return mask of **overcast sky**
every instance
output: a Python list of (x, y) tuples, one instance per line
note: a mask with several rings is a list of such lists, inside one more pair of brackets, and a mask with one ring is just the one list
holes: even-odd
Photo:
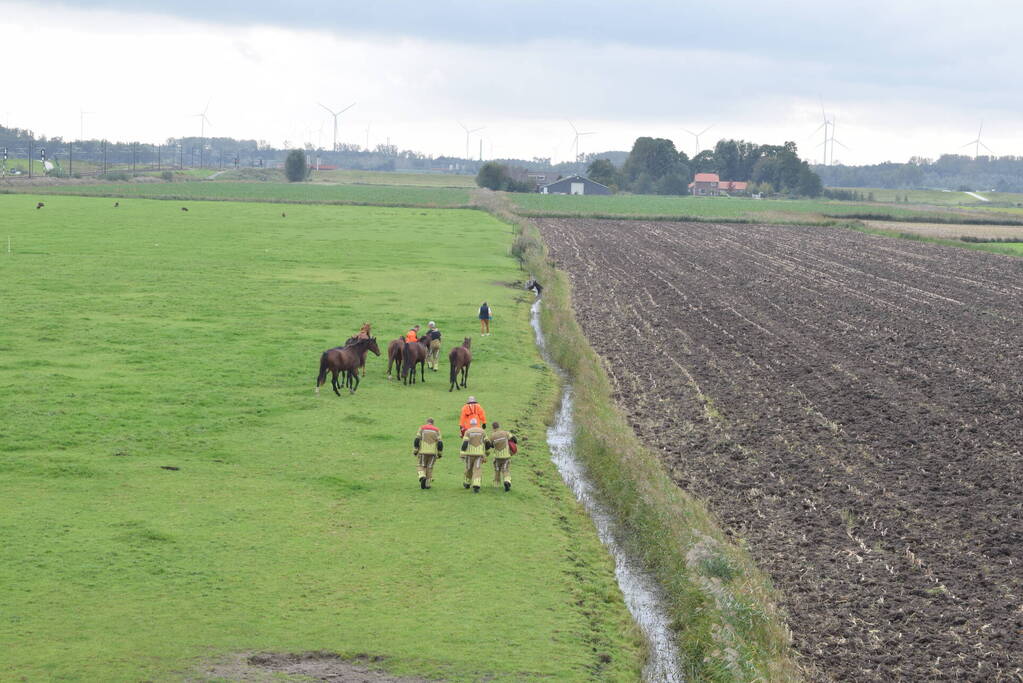
[(836, 160), (859, 164), (960, 152), (984, 123), (983, 142), (997, 154), (1023, 154), (1023, 97), (1018, 66), (1023, 63), (1023, 5), (992, 0), (912, 2), (895, 0), (848, 3), (810, 1), (644, 2), (494, 0), (350, 2), (243, 0), (12, 2), (0, 1), (0, 124), (34, 129), (38, 134), (154, 142), (200, 132), (198, 113), (209, 103), (207, 134), (330, 147), (333, 123), (316, 102), (338, 109), (357, 102), (340, 120), (339, 141), (362, 145), (386, 142), (435, 155), (465, 155), (466, 137), (458, 123), (485, 128), (471, 137), (474, 157), (482, 139), (484, 157), (570, 157), (573, 134), (568, 121), (594, 134), (580, 138), (582, 152), (629, 148), (638, 135), (666, 136), (691, 155), (696, 141), (687, 133), (714, 125), (699, 141), (707, 148), (723, 136), (768, 143), (795, 140), (805, 159), (820, 160), (822, 106), (836, 122)]

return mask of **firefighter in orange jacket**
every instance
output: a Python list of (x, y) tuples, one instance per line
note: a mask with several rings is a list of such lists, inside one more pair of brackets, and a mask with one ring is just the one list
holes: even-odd
[(440, 431), (435, 425), (433, 418), (428, 418), (425, 424), (420, 427), (413, 442), (414, 448), (413, 455), (418, 457), (418, 472), (419, 482), (422, 489), (430, 489), (433, 477), (433, 468), (437, 459), (442, 458), (443, 444)]
[(418, 332), (420, 328), (420, 325), (415, 325), (410, 329), (406, 335), (405, 340), (408, 343), (414, 343), (418, 341)]
[(474, 396), (469, 396), (467, 401), (461, 410), (459, 422), (460, 430), (463, 435), (470, 425), (470, 420), (476, 419), (478, 425), (485, 429), (487, 420), (485, 412), (483, 408), (476, 400)]

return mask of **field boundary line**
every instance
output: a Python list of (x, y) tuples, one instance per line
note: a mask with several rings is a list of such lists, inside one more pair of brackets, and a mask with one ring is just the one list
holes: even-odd
[(63, 192), (55, 191), (49, 188), (37, 192), (16, 191), (0, 187), (0, 194), (15, 195), (29, 195), (33, 194), (55, 196), (66, 196), (92, 198), (142, 199), (146, 200), (188, 202), (226, 202), (338, 206), (369, 206), (385, 208), (470, 209), (479, 208), (472, 204), (398, 203), (387, 203), (352, 200), (313, 200), (265, 198), (217, 197), (193, 197), (181, 195), (156, 195), (134, 194), (111, 192), (97, 193)]
[(511, 252), (533, 276), (545, 284), (541, 319), (549, 349), (556, 362), (568, 373), (573, 386), (576, 424), (576, 450), (597, 487), (601, 502), (609, 507), (629, 534), (630, 550), (640, 558), (664, 591), (687, 681), (795, 681), (804, 678), (791, 646), (793, 640), (770, 579), (755, 567), (747, 547), (726, 537), (703, 503), (680, 489), (672, 480), (655, 454), (642, 445), (614, 403), (609, 381), (598, 356), (584, 336), (572, 310), (570, 286), (566, 275), (553, 266), (537, 226), (508, 207), (505, 199), (495, 193), (482, 191), (473, 194), (477, 207), (510, 224), (518, 235)]

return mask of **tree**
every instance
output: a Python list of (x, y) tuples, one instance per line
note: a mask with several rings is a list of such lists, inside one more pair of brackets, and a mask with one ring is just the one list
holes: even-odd
[(636, 139), (633, 147), (623, 167), (623, 173), (628, 182), (633, 183), (643, 174), (647, 174), (654, 183), (664, 176), (677, 171), (681, 159), (672, 141), (667, 139), (641, 137)]
[(476, 177), (476, 184), (480, 187), (488, 188), (495, 191), (504, 189), (504, 186), (507, 179), (507, 168), (496, 162), (486, 162), (480, 168)]
[(589, 166), (587, 170), (587, 176), (594, 181), (610, 187), (618, 187), (620, 183), (619, 172), (610, 160), (604, 159), (595, 159)]
[(684, 175), (678, 172), (674, 172), (664, 176), (654, 184), (654, 190), (656, 194), (663, 195), (683, 195), (688, 193), (688, 172)]
[(500, 190), (514, 192), (533, 192), (533, 186), (528, 179), (522, 180), (516, 180), (507, 166), (496, 162), (486, 162), (480, 168), (476, 177), (476, 182), (478, 186), (497, 191)]
[(308, 177), (309, 169), (305, 153), (302, 150), (296, 149), (290, 152), (287, 157), (285, 163), (285, 174), (289, 182), (299, 182), (304, 180)]
[(805, 161), (804, 161), (799, 172), (799, 176), (797, 191), (799, 195), (810, 197), (816, 197), (820, 195), (822, 191), (822, 183), (820, 177), (809, 168)]

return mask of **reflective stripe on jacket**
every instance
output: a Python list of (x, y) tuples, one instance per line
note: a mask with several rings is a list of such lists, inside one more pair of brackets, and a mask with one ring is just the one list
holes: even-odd
[(486, 455), (487, 449), (486, 433), (480, 427), (472, 427), (464, 433), (461, 451), (461, 455), (471, 455), (475, 456)]
[(416, 434), (419, 441), (419, 453), (426, 455), (434, 455), (438, 453), (438, 449), (437, 445), (441, 438), (440, 430), (432, 425), (423, 425)]
[(509, 441), (512, 437), (511, 433), (506, 430), (496, 430), (491, 433), (491, 440), (493, 448), (493, 456), (496, 458), (507, 458), (512, 457), (512, 453), (508, 447)]

